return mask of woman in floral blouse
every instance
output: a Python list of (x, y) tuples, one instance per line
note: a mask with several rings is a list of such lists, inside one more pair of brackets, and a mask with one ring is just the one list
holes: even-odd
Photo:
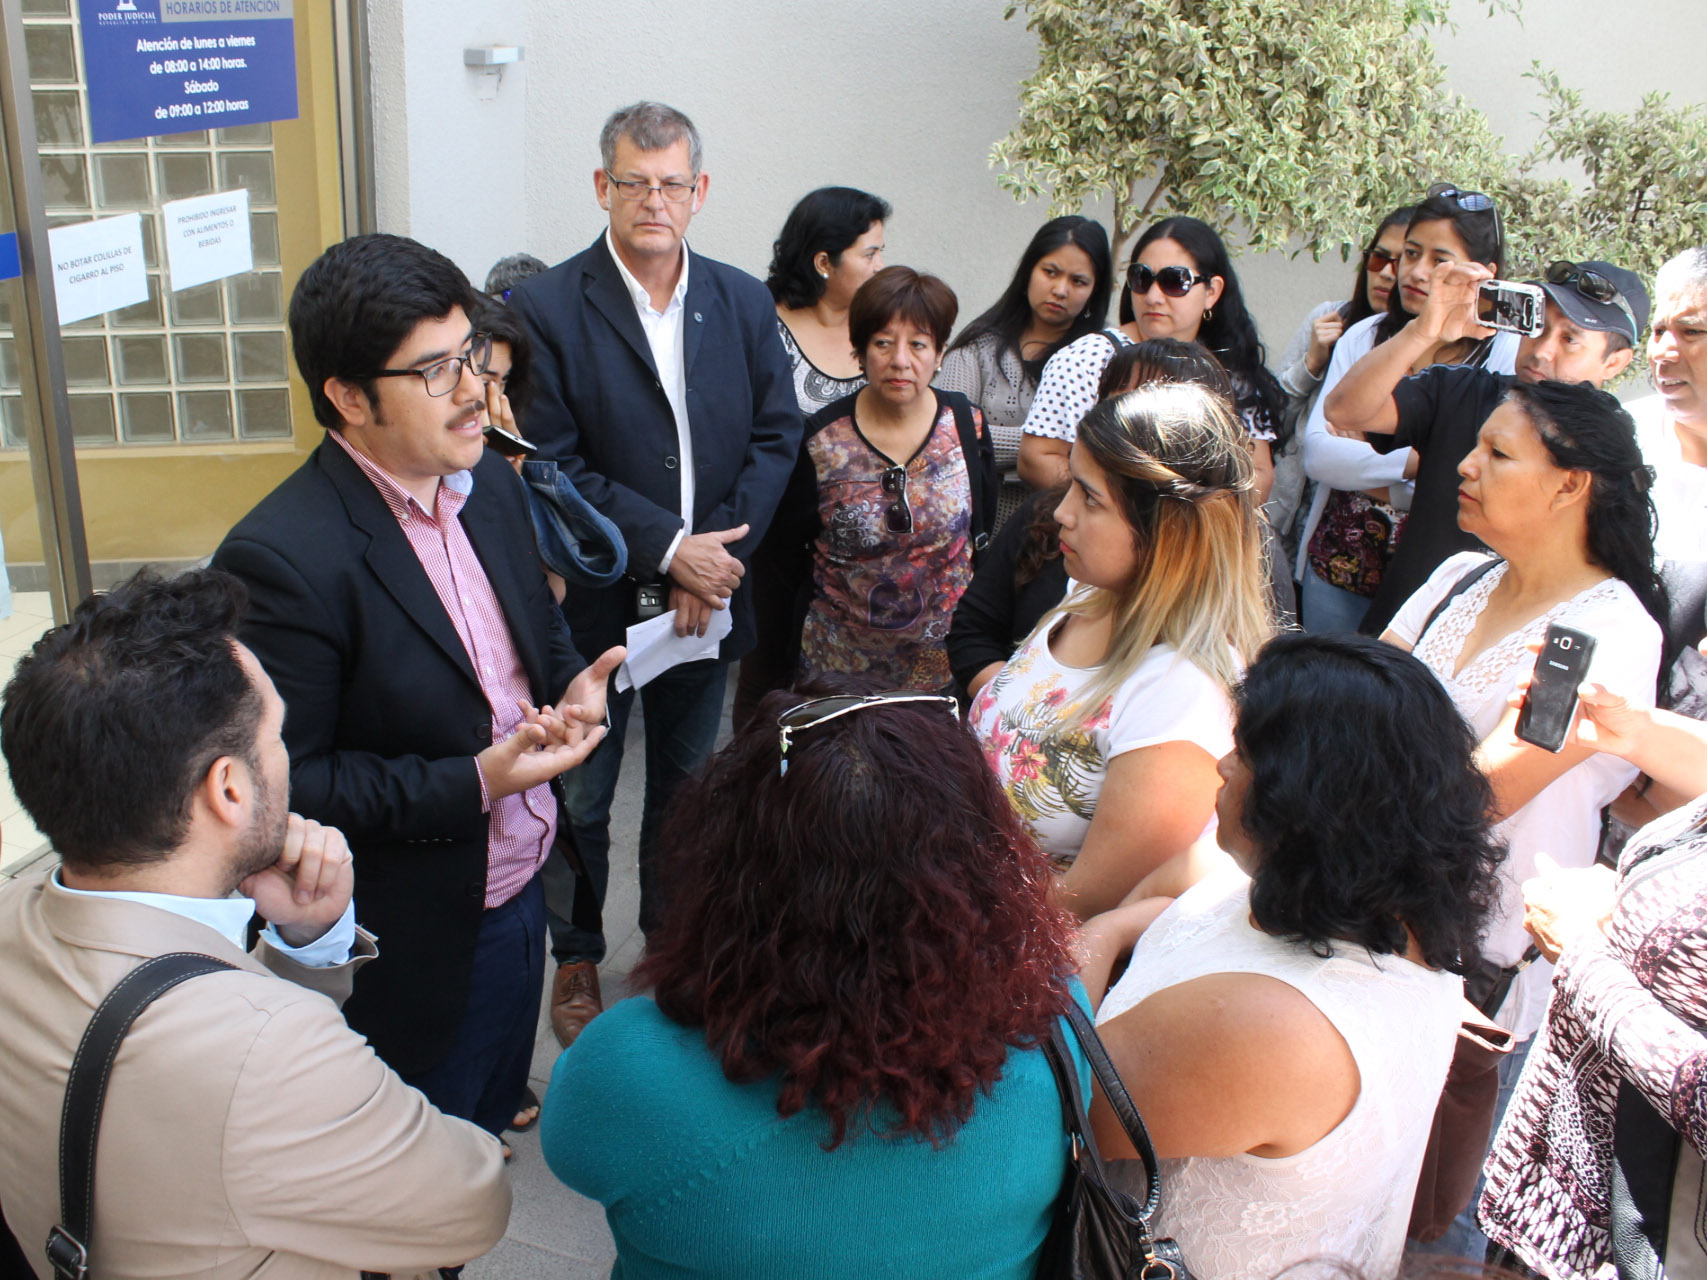
[(952, 684), (945, 643), (952, 613), (972, 574), (978, 516), (994, 507), (996, 477), (988, 434), (981, 416), (962, 395), (932, 388), (959, 304), (942, 280), (898, 265), (878, 272), (853, 296), (848, 326), (868, 384), (810, 416), (793, 478), (776, 515), (771, 536), (782, 550), (778, 572), (805, 606), (800, 633), (799, 679), (835, 674), (867, 677), (874, 686), (938, 691)]

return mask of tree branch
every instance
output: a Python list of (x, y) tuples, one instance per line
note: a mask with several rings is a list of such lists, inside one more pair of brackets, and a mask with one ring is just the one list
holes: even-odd
[(1167, 175), (1164, 171), (1140, 212), (1139, 221), (1147, 220), (1161, 197), (1168, 189)]

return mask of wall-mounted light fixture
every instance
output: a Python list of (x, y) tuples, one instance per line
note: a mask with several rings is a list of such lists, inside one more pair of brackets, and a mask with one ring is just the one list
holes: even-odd
[(464, 66), (482, 73), (477, 90), (479, 99), (488, 100), (495, 98), (502, 81), (504, 68), (523, 60), (525, 50), (522, 46), (500, 45), (466, 47), (463, 52)]

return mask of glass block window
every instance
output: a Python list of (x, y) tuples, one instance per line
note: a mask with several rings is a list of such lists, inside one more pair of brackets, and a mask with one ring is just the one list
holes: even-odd
[[(171, 444), (289, 440), (291, 432), (285, 304), (279, 249), (277, 189), (271, 124), (259, 124), (92, 145), (90, 136), (79, 21), (71, 0), (25, 0), (23, 11), (47, 213), (54, 227), (132, 211), (141, 213), (150, 291), (147, 301), (64, 327), (64, 349), (73, 428), (78, 447), (141, 448)], [(238, 187), (249, 189), (255, 271), (173, 294), (159, 236), (161, 203)], [(23, 448), (17, 359), (8, 318), (0, 314), (0, 450)]]

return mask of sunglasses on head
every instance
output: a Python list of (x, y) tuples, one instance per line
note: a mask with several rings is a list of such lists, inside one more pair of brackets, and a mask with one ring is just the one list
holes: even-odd
[(895, 464), (881, 472), (880, 481), (882, 492), (891, 499), (884, 512), (884, 525), (887, 532), (894, 533), (910, 533), (913, 529), (913, 517), (906, 493), (907, 467)]
[(904, 691), (893, 691), (867, 695), (836, 695), (809, 700), (784, 711), (778, 718), (780, 741), (780, 776), (785, 776), (788, 770), (787, 756), (791, 743), (791, 735), (853, 712), (873, 707), (911, 703), (938, 704), (958, 717), (959, 707), (957, 700), (950, 696)]
[(1632, 340), (1639, 336), (1633, 310), (1624, 296), (1612, 280), (1598, 271), (1578, 265), (1567, 260), (1557, 260), (1550, 264), (1545, 273), (1545, 280), (1551, 284), (1572, 287), (1576, 292), (1593, 301), (1617, 306), (1629, 322)]
[(1496, 238), (1503, 243), (1503, 232), (1497, 207), (1493, 198), (1482, 192), (1461, 190), (1451, 183), (1437, 183), (1430, 186), (1425, 193), (1428, 198), (1444, 198), (1460, 210), (1469, 213), (1489, 213), (1494, 221)]
[(1130, 268), (1127, 278), (1127, 286), (1130, 292), (1141, 295), (1148, 293), (1153, 284), (1158, 285), (1165, 295), (1176, 298), (1183, 297), (1197, 284), (1206, 283), (1209, 277), (1196, 274), (1189, 268), (1181, 266), (1168, 266), (1154, 272), (1149, 266), (1139, 263)]

